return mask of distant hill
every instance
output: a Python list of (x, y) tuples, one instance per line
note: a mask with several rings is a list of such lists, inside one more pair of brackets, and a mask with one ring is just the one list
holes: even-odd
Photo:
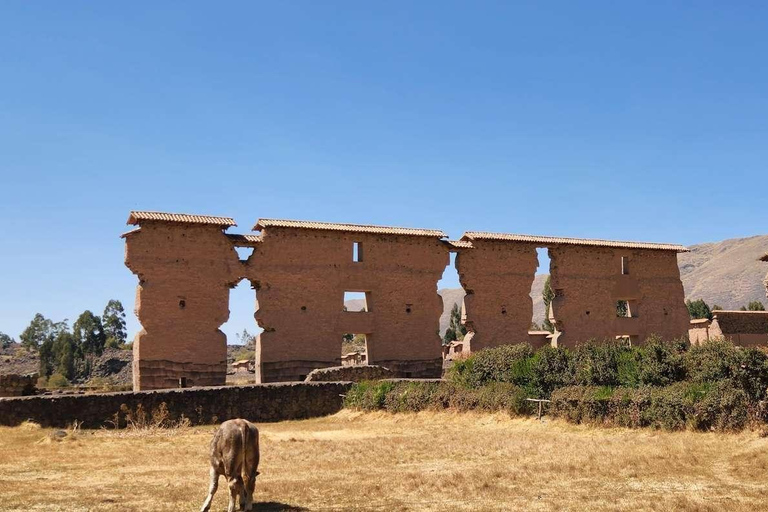
[[(758, 261), (759, 257), (768, 253), (768, 235), (726, 240), (721, 242), (700, 244), (689, 247), (691, 252), (677, 255), (686, 297), (694, 300), (702, 298), (711, 306), (716, 304), (726, 309), (736, 309), (755, 300), (761, 301), (768, 307), (763, 280), (768, 272), (768, 264)], [(450, 288), (437, 291), (443, 297), (444, 309), (440, 319), (440, 333), (444, 333), (449, 323), (450, 310), (454, 303), (461, 305), (465, 292), (460, 288)], [(542, 292), (548, 274), (537, 274), (534, 280), (531, 295), (534, 311), (533, 320), (539, 324), (543, 322), (545, 315)], [(360, 310), (363, 303), (362, 299), (345, 302), (349, 310)]]
[(759, 300), (768, 306), (764, 286), (762, 282), (768, 270), (768, 264), (757, 260), (768, 251), (768, 234), (753, 237), (732, 239), (713, 243), (707, 243), (690, 246), (691, 252), (680, 254), (678, 258), (682, 278), (687, 298), (695, 300), (701, 298), (711, 306), (716, 304), (726, 309), (736, 309), (755, 300)]

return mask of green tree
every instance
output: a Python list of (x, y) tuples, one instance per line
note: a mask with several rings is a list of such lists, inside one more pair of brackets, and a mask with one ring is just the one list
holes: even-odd
[(67, 331), (63, 331), (58, 334), (53, 344), (53, 349), (55, 368), (55, 372), (60, 374), (72, 381), (76, 374), (76, 366), (78, 358), (78, 346), (73, 334)]
[(458, 304), (455, 302), (450, 312), (449, 325), (443, 337), (443, 343), (447, 344), (453, 341), (462, 340), (466, 334), (467, 331), (466, 326), (461, 323), (461, 310)]
[(717, 311), (722, 311), (725, 309), (719, 305), (715, 304), (710, 308), (712, 312)]
[(758, 301), (750, 301), (746, 309), (749, 311), (765, 311), (765, 307), (762, 302)]
[(78, 317), (73, 326), (73, 338), (79, 353), (84, 356), (89, 355), (101, 355), (106, 343), (106, 338), (100, 318), (95, 316), (91, 311), (87, 310)]
[(712, 319), (712, 313), (709, 307), (703, 299), (699, 299), (695, 301), (691, 301), (690, 299), (686, 301), (686, 305), (688, 309), (690, 318), (694, 319), (698, 319), (705, 318)]
[(45, 317), (41, 314), (37, 313), (29, 325), (20, 336), (21, 345), (28, 350), (32, 351), (36, 351), (47, 339), (51, 337), (55, 338), (59, 332), (68, 330), (67, 320), (55, 323)]
[(235, 334), (240, 344), (245, 346), (245, 348), (253, 350), (255, 347), (255, 343), (256, 337), (247, 331), (247, 329), (243, 329), (242, 333)]
[(544, 287), (542, 292), (542, 296), (544, 304), (545, 310), (544, 320), (541, 327), (545, 330), (550, 332), (554, 332), (554, 327), (549, 319), (549, 315), (550, 307), (551, 303), (555, 296), (554, 292), (551, 287), (551, 276), (547, 276)]
[(113, 299), (108, 302), (103, 313), (102, 320), (103, 331), (106, 338), (105, 346), (115, 348), (122, 347), (126, 342), (127, 337), (125, 316), (125, 312), (122, 303), (118, 300)]
[(8, 335), (2, 332), (0, 332), (0, 348), (6, 348), (10, 346), (11, 344), (15, 342), (15, 340)]

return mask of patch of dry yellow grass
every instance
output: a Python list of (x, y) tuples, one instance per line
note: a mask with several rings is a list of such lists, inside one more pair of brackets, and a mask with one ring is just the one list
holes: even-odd
[[(395, 511), (418, 510), (628, 510), (751, 511), (768, 509), (768, 441), (751, 432), (737, 435), (659, 432), (616, 429), (597, 429), (558, 422), (508, 418), (504, 415), (441, 413), (400, 414), (343, 412), (327, 418), (262, 425), (262, 463), (257, 484), (257, 510), (368, 510)], [(169, 435), (158, 430), (129, 433), (118, 431), (80, 431), (61, 440), (50, 440), (50, 430), (28, 427), (0, 428), (0, 510), (80, 511), (91, 510), (148, 511), (197, 510), (205, 497), (207, 478), (207, 450), (213, 427), (182, 428)], [(214, 501), (213, 511), (226, 509), (225, 484)]]

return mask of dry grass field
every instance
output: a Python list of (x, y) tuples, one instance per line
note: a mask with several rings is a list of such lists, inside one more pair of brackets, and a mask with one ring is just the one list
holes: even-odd
[[(440, 413), (396, 414), (342, 412), (332, 417), (262, 425), (262, 474), (257, 481), (257, 510), (373, 510), (377, 511), (420, 510), (618, 510), (745, 511), (768, 510), (768, 440), (752, 432), (737, 435), (657, 432), (591, 428), (558, 422), (508, 418), (503, 415)], [(213, 427), (201, 427), (170, 430), (79, 431), (57, 442), (50, 437), (51, 431), (31, 425), (0, 429), (0, 509), (27, 511), (197, 511), (207, 491), (207, 448)], [(226, 510), (225, 483), (215, 498), (213, 510)]]

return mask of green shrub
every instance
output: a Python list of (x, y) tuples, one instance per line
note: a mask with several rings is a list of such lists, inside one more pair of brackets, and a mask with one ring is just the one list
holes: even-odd
[(70, 381), (60, 373), (54, 373), (47, 379), (47, 388), (66, 388), (71, 386)]
[(749, 420), (749, 399), (744, 391), (735, 387), (728, 381), (721, 381), (710, 384), (701, 384), (682, 382), (663, 387), (644, 386), (637, 388), (613, 388), (590, 386), (572, 386), (558, 389), (553, 392), (550, 407), (550, 414), (578, 423), (601, 424), (636, 428), (647, 427), (668, 430), (681, 430), (687, 428), (698, 430), (736, 431), (744, 428)]
[(434, 382), (397, 382), (392, 388), (385, 392), (382, 405), (384, 409), (390, 412), (418, 412), (434, 407), (432, 400), (439, 384)]
[(449, 371), (448, 378), (456, 384), (471, 387), (478, 387), (490, 382), (506, 382), (524, 386), (530, 382), (532, 373), (531, 366), (533, 355), (533, 349), (529, 343), (518, 343), (520, 344), (505, 345), (480, 351), (463, 361), (457, 361)]
[(584, 344), (579, 345), (573, 350), (574, 384), (590, 386), (615, 386), (623, 384), (622, 379), (637, 381), (635, 363), (632, 356), (633, 350), (621, 341), (610, 341), (598, 342), (592, 340)]
[(574, 379), (572, 359), (571, 352), (566, 348), (554, 348), (546, 346), (537, 351), (531, 359), (531, 380), (530, 384), (535, 391), (533, 394), (541, 398), (547, 398), (551, 394), (553, 390), (562, 387), (572, 384)]
[(385, 399), (388, 392), (394, 388), (395, 384), (390, 381), (363, 381), (353, 385), (347, 393), (344, 400), (344, 405), (349, 408), (361, 410), (378, 410), (383, 408)]
[(732, 342), (722, 338), (708, 340), (701, 344), (692, 346), (685, 355), (685, 364), (687, 379), (693, 382), (700, 383), (712, 382), (732, 377), (736, 368), (741, 365), (741, 355)]
[(741, 358), (740, 364), (733, 369), (732, 381), (735, 386), (745, 391), (749, 398), (754, 401), (758, 401), (766, 399), (766, 393), (768, 389), (768, 355), (762, 350), (755, 348), (746, 348), (741, 350)]
[(665, 341), (654, 335), (647, 339), (645, 345), (638, 349), (638, 356), (639, 383), (656, 386), (665, 386), (675, 382), (682, 381), (685, 377), (685, 354), (691, 345), (687, 339)]

